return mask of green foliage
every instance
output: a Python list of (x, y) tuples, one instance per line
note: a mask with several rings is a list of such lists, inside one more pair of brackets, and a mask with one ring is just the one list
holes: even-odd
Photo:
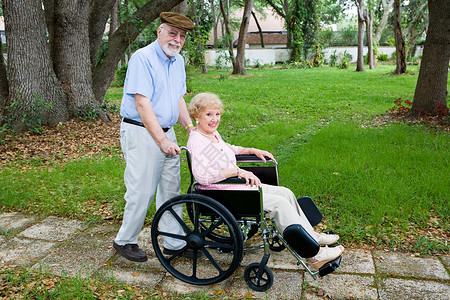
[(323, 46), (328, 47), (332, 46), (334, 41), (335, 35), (334, 31), (330, 28), (326, 28), (326, 29), (320, 31), (319, 34), (318, 41), (319, 39), (320, 44), (325, 45)]
[(96, 120), (98, 116), (100, 110), (92, 105), (86, 105), (84, 106), (79, 108), (75, 115), (78, 119), (85, 121), (89, 121)]
[(345, 50), (342, 56), (340, 63), (339, 63), (338, 67), (342, 69), (347, 69), (352, 58), (352, 55), (346, 50)]
[(379, 54), (378, 56), (377, 54), (377, 59), (380, 61), (384, 62), (389, 61), (389, 58), (388, 54)]
[(95, 62), (102, 65), (104, 57), (106, 57), (108, 46), (108, 40), (105, 38), (103, 38), (101, 43), (100, 48), (97, 52), (97, 55), (95, 59)]
[[(8, 128), (13, 129), (17, 128), (20, 130), (25, 129), (26, 131), (30, 131), (35, 134), (41, 134), (45, 131), (42, 125), (42, 112), (50, 110), (53, 106), (51, 102), (47, 102), (42, 96), (35, 92), (31, 95), (32, 101), (31, 105), (24, 105), (25, 100), (23, 94), (18, 90), (21, 99), (13, 102), (9, 105), (4, 108), (7, 112), (7, 116), (4, 121)], [(14, 118), (19, 114), (19, 120)]]
[(358, 45), (357, 44), (357, 29), (353, 26), (348, 26), (341, 29), (340, 33), (340, 37), (342, 41), (343, 45), (352, 46)]
[(329, 65), (333, 67), (337, 65), (338, 58), (339, 58), (338, 54), (336, 54), (337, 51), (336, 48), (330, 56), (330, 61)]
[(9, 124), (5, 123), (0, 127), (0, 145), (3, 145), (4, 144), (4, 140), (6, 133), (8, 129), (8, 125)]
[(324, 57), (322, 51), (322, 50), (319, 44), (315, 44), (314, 50), (315, 48), (315, 53), (312, 59), (311, 63), (313, 67), (322, 67), (324, 63)]
[(117, 86), (123, 86), (126, 76), (128, 64), (122, 64), (115, 72), (115, 81), (114, 85)]
[(291, 36), (290, 44), (291, 52), (291, 61), (299, 61), (304, 58), (306, 53), (305, 48), (311, 48), (317, 38), (317, 34), (319, 25), (319, 21), (317, 9), (318, 7), (319, 1), (315, 0), (304, 1), (300, 0), (293, 0), (289, 7), (289, 11), (286, 18), (286, 22), (288, 26), (288, 32)]
[(217, 56), (215, 62), (215, 66), (218, 70), (225, 69), (231, 63), (231, 59), (228, 53), (228, 51), (224, 50), (218, 50), (220, 51), (216, 51)]

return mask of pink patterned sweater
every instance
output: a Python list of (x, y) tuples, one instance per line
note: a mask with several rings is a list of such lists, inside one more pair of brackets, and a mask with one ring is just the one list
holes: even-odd
[(195, 178), (199, 184), (198, 189), (243, 190), (254, 190), (258, 188), (256, 187), (245, 186), (244, 184), (214, 184), (226, 179), (221, 171), (225, 169), (237, 168), (235, 155), (238, 153), (241, 147), (228, 144), (221, 137), (217, 130), (214, 134), (219, 143), (212, 143), (209, 139), (202, 135), (197, 130), (193, 130), (190, 135), (187, 146), (191, 154), (192, 166), (192, 171)]

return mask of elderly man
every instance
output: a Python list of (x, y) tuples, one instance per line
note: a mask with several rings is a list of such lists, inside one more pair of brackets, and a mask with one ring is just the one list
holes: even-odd
[[(173, 127), (178, 120), (189, 135), (192, 125), (183, 96), (186, 92), (186, 78), (184, 60), (179, 54), (184, 44), (187, 32), (194, 28), (193, 22), (185, 16), (176, 13), (162, 12), (160, 18), (162, 23), (157, 31), (157, 40), (149, 45), (135, 52), (129, 62), (125, 81), (121, 106), (121, 115), (123, 119), (120, 130), (120, 141), (126, 164), (124, 179), (125, 185), (127, 190), (124, 197), (126, 202), (122, 225), (114, 241), (113, 246), (122, 256), (131, 261), (142, 262), (147, 260), (147, 256), (138, 246), (138, 235), (142, 228), (145, 220), (147, 211), (154, 197), (156, 190), (156, 207), (159, 208), (164, 202), (180, 193), (180, 164), (179, 159), (180, 149), (177, 142)], [(181, 228), (172, 218), (165, 218), (160, 226), (162, 230), (178, 234), (184, 234)], [(167, 237), (164, 240), (165, 253), (171, 253), (185, 246), (178, 241)], [(178, 213), (182, 217), (182, 207), (178, 207)]]

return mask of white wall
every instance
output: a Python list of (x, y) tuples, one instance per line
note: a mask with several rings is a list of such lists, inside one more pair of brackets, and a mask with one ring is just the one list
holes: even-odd
[[(245, 53), (245, 57), (248, 61), (247, 65), (251, 66), (258, 64), (264, 65), (265, 64), (273, 64), (288, 61), (290, 57), (290, 49), (262, 49), (246, 48)], [(207, 50), (205, 54), (207, 65), (216, 66), (218, 60), (220, 65), (230, 67), (231, 63), (225, 59), (229, 57), (227, 50)], [(337, 55), (343, 55), (344, 51), (346, 51), (352, 55), (351, 63), (355, 63), (357, 58), (357, 47), (331, 47), (329, 48), (323, 49), (324, 58), (328, 61), (330, 60), (330, 55), (334, 53), (335, 49)], [(390, 59), (395, 51), (395, 47), (381, 46), (378, 49), (378, 53), (383, 54), (387, 54)], [(423, 47), (419, 46), (416, 51), (415, 56), (422, 55)], [(365, 56), (367, 53), (367, 47), (364, 47), (363, 52)], [(233, 54), (236, 55), (236, 49)]]

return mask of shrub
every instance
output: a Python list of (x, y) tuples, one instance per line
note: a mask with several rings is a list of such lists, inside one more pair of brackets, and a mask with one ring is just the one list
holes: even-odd
[(115, 73), (115, 79), (117, 86), (123, 86), (124, 84), (125, 79), (127, 71), (128, 64), (124, 64), (118, 68)]
[(401, 117), (406, 116), (406, 114), (410, 111), (412, 104), (413, 103), (409, 100), (408, 99), (404, 100), (400, 99), (402, 98), (398, 98), (398, 99), (394, 101), (394, 106), (388, 110), (386, 112), (397, 117)]
[(339, 68), (343, 69), (347, 69), (350, 62), (352, 58), (352, 55), (345, 50), (343, 54), (343, 56), (339, 65)]
[(337, 65), (338, 55), (336, 53), (337, 50), (334, 50), (333, 54), (330, 55), (330, 66), (335, 66)]
[(387, 54), (379, 54), (377, 57), (378, 60), (381, 61), (389, 61), (389, 58)]

